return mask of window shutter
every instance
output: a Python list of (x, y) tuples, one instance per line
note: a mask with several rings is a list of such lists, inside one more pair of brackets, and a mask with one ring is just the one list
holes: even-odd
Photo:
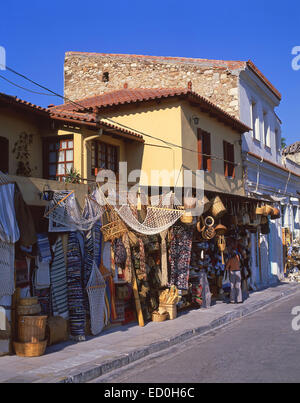
[(203, 149), (203, 135), (202, 130), (198, 128), (197, 130), (197, 134), (198, 150), (198, 169), (201, 170), (203, 169), (203, 155), (202, 157)]
[(207, 171), (211, 172), (211, 137), (209, 133), (205, 133), (205, 149), (204, 153), (207, 155), (206, 158), (206, 167)]
[(226, 178), (228, 175), (228, 153), (227, 144), (229, 144), (225, 141), (223, 141), (223, 149), (224, 165), (224, 174)]
[(234, 149), (234, 145), (229, 143), (228, 144), (228, 158), (231, 163), (230, 165), (229, 163), (229, 176), (233, 178), (235, 177), (235, 166)]

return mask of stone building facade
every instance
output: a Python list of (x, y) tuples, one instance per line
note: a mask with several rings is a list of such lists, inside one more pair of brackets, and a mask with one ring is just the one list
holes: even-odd
[(238, 83), (240, 71), (245, 68), (244, 62), (168, 57), (123, 55), (71, 52), (67, 52), (65, 57), (64, 78), (65, 82), (64, 89), (66, 98), (76, 100), (113, 91), (122, 88), (187, 88), (189, 82), (192, 82), (192, 90), (202, 95), (235, 117), (239, 117), (239, 102)]

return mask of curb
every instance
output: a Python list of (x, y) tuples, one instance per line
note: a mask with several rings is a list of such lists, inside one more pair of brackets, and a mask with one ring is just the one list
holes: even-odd
[(202, 326), (187, 330), (170, 338), (163, 339), (141, 348), (126, 354), (121, 354), (117, 357), (110, 360), (92, 364), (88, 363), (76, 368), (71, 369), (67, 375), (49, 377), (35, 381), (35, 383), (85, 383), (107, 374), (112, 371), (126, 366), (150, 355), (164, 350), (175, 345), (182, 343), (194, 337), (210, 332), (256, 312), (261, 309), (286, 297), (299, 293), (300, 289), (296, 286), (283, 291), (279, 294), (260, 301), (251, 303), (246, 307), (241, 306), (240, 308), (227, 313), (219, 318), (214, 320), (208, 326)]

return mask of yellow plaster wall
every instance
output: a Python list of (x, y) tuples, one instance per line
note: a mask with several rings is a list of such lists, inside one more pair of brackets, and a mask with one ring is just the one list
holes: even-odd
[(9, 139), (9, 174), (15, 175), (17, 170), (18, 162), (16, 158), (16, 154), (13, 154), (14, 143), (18, 140), (20, 134), (24, 132), (33, 135), (33, 143), (29, 147), (29, 151), (30, 155), (29, 160), (32, 176), (38, 177), (42, 177), (42, 145), (40, 135), (40, 129), (39, 125), (22, 113), (7, 109), (2, 110), (4, 111), (0, 111), (0, 136)]
[[(204, 173), (205, 186), (205, 190), (219, 192), (230, 193), (238, 195), (244, 195), (243, 176), (241, 149), (240, 141), (242, 136), (236, 131), (220, 122), (216, 119), (211, 117), (206, 113), (200, 112), (198, 108), (190, 106), (188, 102), (183, 102), (181, 115), (182, 119), (182, 143), (185, 148), (197, 151), (197, 128), (201, 128), (211, 134), (211, 155), (218, 158), (212, 160), (212, 171)], [(235, 163), (239, 164), (235, 169), (235, 179), (225, 178), (224, 172), (223, 139), (234, 145)], [(198, 170), (198, 154), (193, 152), (183, 150), (183, 164), (185, 169)], [(193, 118), (198, 116), (199, 122), (197, 126), (194, 125)]]
[[(166, 141), (174, 143), (181, 143), (181, 119), (180, 106), (178, 101), (170, 101), (159, 103), (154, 102), (146, 105), (123, 107), (120, 111), (106, 113), (105, 115), (117, 122), (125, 125), (132, 129), (138, 130), (148, 135), (158, 137)], [(154, 186), (164, 186), (169, 185), (160, 177), (155, 177), (154, 172), (151, 181), (151, 170), (157, 171), (166, 170), (171, 177), (171, 187), (176, 182), (177, 176), (174, 181), (174, 168), (180, 168), (182, 161), (182, 154), (180, 149), (173, 148), (157, 140), (144, 136), (145, 143), (132, 142), (126, 145), (126, 156), (128, 163), (128, 170), (138, 169), (142, 169), (145, 174), (141, 178), (140, 185), (145, 186), (150, 184)], [(182, 186), (179, 180), (178, 186)]]

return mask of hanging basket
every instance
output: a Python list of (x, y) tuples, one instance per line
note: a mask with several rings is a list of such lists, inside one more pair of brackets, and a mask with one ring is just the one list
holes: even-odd
[(214, 238), (216, 234), (215, 229), (212, 227), (211, 227), (204, 229), (202, 232), (202, 238), (206, 240), (210, 240)]
[(194, 209), (196, 207), (197, 199), (193, 197), (184, 197), (184, 208), (187, 209)]
[(182, 223), (187, 224), (191, 224), (193, 221), (193, 217), (191, 212), (189, 212), (185, 211), (183, 215), (182, 215), (180, 219)]
[(271, 220), (280, 218), (281, 216), (280, 210), (278, 208), (274, 208), (273, 211), (273, 212), (270, 217)]
[(216, 235), (220, 236), (225, 235), (227, 231), (227, 227), (221, 224), (218, 224), (215, 228)]
[(227, 211), (220, 197), (218, 196), (216, 196), (213, 201), (212, 204), (212, 209), (211, 207), (212, 215), (216, 218), (220, 218), (224, 215), (225, 215)]
[(255, 214), (258, 215), (263, 215), (265, 210), (264, 211), (264, 206), (257, 206), (255, 210)]
[(273, 212), (273, 207), (269, 205), (265, 205), (263, 208), (264, 209), (263, 211), (263, 215), (267, 216), (272, 214)]
[(204, 214), (210, 210), (212, 204), (206, 196), (204, 196), (202, 200), (198, 200), (198, 207), (202, 208), (203, 210), (202, 214)]
[(37, 357), (42, 356), (45, 352), (47, 344), (47, 340), (46, 340), (36, 343), (25, 343), (13, 342), (16, 355), (20, 357)]
[(45, 340), (45, 335), (47, 316), (21, 316), (18, 321), (18, 338), (20, 342), (25, 343), (37, 343)]
[(213, 227), (215, 222), (214, 218), (210, 216), (207, 216), (204, 221), (206, 227)]

